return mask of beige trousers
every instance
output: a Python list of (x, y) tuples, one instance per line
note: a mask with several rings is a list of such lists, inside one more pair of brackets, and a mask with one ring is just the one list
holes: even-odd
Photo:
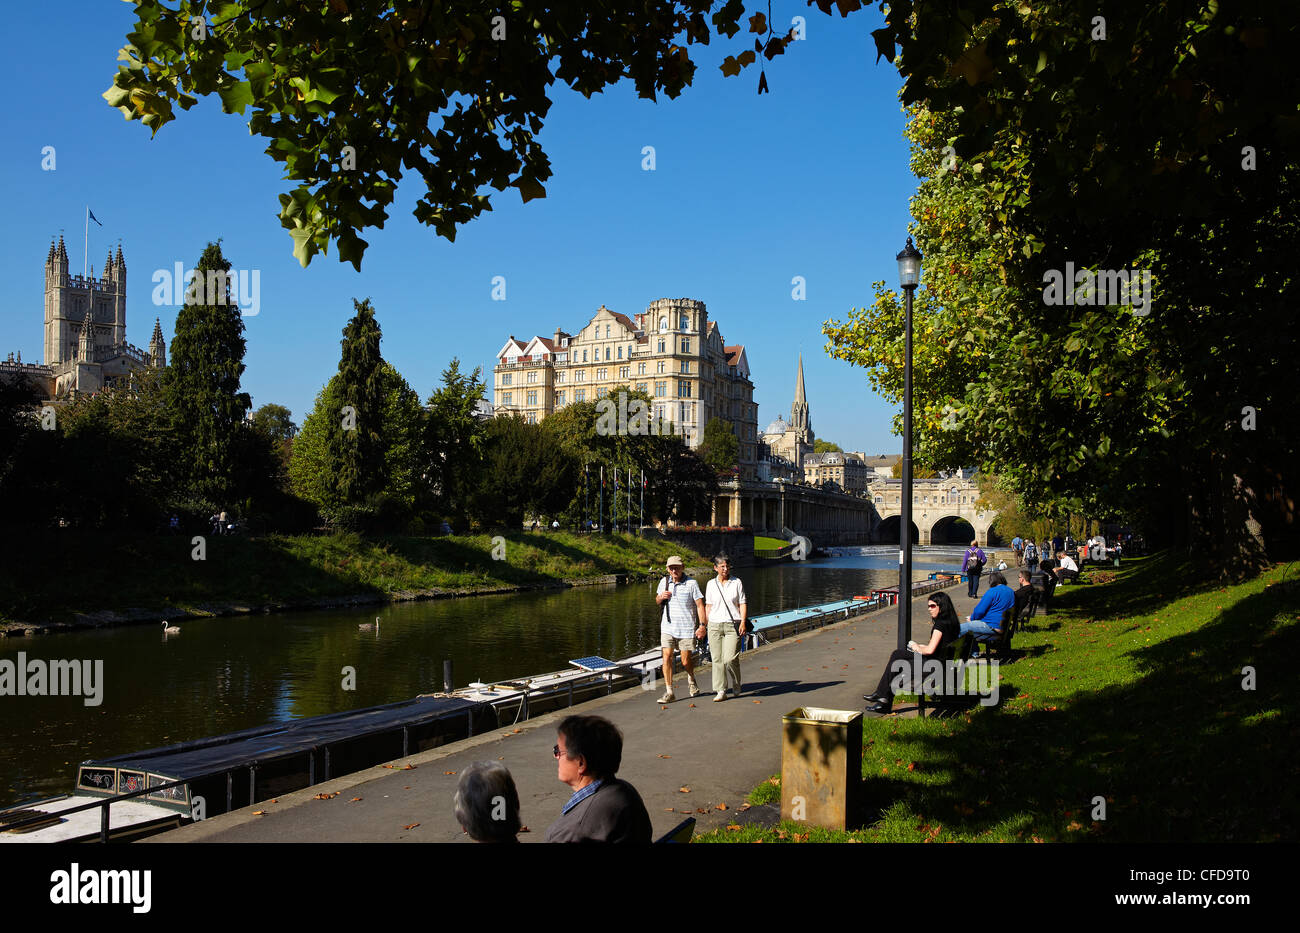
[(709, 647), (712, 660), (712, 685), (714, 693), (720, 693), (727, 689), (740, 690), (742, 685), (739, 658), (740, 637), (734, 624), (729, 620), (721, 624), (709, 623), (708, 628)]

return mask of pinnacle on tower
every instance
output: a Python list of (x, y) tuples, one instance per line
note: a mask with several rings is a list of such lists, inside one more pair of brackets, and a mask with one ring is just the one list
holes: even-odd
[(150, 365), (156, 368), (165, 367), (166, 362), (165, 356), (166, 346), (160, 323), (160, 319), (156, 318), (154, 331), (150, 343)]
[(52, 236), (50, 247), (47, 256), (46, 264), (52, 264), (55, 258), (56, 252), (54, 240)]
[(103, 276), (106, 278), (112, 278), (114, 269), (113, 264), (113, 255), (110, 248), (105, 262), (102, 268)]
[(68, 261), (68, 257), (63, 237), (64, 236), (60, 235), (56, 257), (60, 262), (65, 263)]
[(91, 309), (88, 308), (82, 330), (81, 339), (81, 358), (87, 362), (93, 361), (94, 351), (94, 327)]
[(125, 263), (120, 243), (119, 241), (117, 248), (115, 259), (115, 264), (123, 271), (125, 271)]

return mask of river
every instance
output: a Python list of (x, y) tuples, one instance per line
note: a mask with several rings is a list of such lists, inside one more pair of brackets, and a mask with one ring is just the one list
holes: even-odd
[[(441, 688), (443, 659), (452, 660), (457, 687), (474, 680), (493, 681), (566, 668), (570, 659), (594, 654), (617, 660), (658, 643), (659, 608), (654, 604), (652, 582), (403, 603), (359, 609), (257, 615), (180, 622), (180, 634), (164, 636), (161, 626), (134, 626), (0, 640), (0, 659), (87, 660), (102, 661), (101, 703), (90, 707), (84, 697), (0, 696), (0, 807), (70, 791), (78, 762), (293, 719), (392, 702)], [(880, 546), (863, 555), (739, 569), (751, 616), (842, 599), (898, 582), (897, 547)], [(961, 565), (961, 549), (916, 548), (913, 577)], [(354, 668), (355, 689), (344, 690), (344, 667)], [(377, 620), (378, 628), (363, 632), (358, 626)], [(711, 574), (697, 578), (702, 589)]]

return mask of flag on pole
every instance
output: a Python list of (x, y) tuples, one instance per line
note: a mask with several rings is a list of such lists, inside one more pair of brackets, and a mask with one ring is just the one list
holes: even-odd
[(98, 221), (93, 212), (88, 209), (88, 216), (90, 220), (92, 220), (102, 227), (103, 226), (102, 222)]

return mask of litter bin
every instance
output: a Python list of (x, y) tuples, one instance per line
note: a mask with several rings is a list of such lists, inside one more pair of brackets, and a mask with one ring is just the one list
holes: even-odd
[(783, 717), (782, 784), (781, 815), (783, 819), (795, 820), (832, 829), (847, 830), (855, 818), (861, 781), (862, 741), (862, 712), (802, 706)]

